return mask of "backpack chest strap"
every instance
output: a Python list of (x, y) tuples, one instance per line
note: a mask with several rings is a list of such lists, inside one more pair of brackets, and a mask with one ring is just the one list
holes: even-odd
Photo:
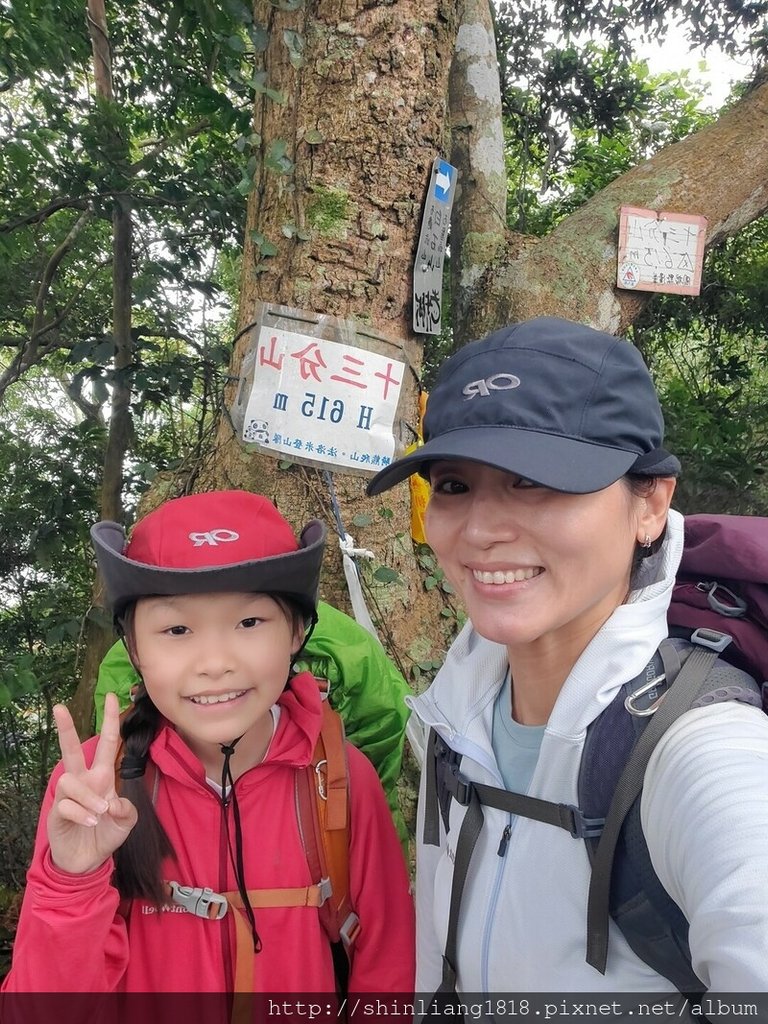
[[(234, 922), (236, 945), (234, 983), (233, 992), (253, 993), (254, 956), (252, 935), (242, 911), (245, 905), (238, 891), (218, 893), (209, 888), (183, 886), (174, 881), (166, 883), (167, 902), (183, 908), (193, 915), (209, 920), (218, 920), (224, 917), (231, 907)], [(302, 887), (247, 890), (249, 904), (255, 909), (272, 908), (305, 907), (320, 908), (330, 894), (328, 884), (326, 879), (318, 884)]]
[(604, 824), (604, 818), (587, 818), (576, 805), (552, 802), (469, 780), (461, 774), (458, 764), (446, 759), (436, 764), (437, 786), (438, 791), (448, 792), (456, 801), (464, 806), (470, 806), (474, 794), (482, 805), (487, 806), (564, 829), (574, 838), (592, 838), (600, 835)]

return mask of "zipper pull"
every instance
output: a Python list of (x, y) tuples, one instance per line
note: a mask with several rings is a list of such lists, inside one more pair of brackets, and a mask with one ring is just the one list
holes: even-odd
[(511, 832), (511, 827), (508, 823), (504, 828), (498, 849), (496, 854), (500, 857), (503, 857), (506, 852)]

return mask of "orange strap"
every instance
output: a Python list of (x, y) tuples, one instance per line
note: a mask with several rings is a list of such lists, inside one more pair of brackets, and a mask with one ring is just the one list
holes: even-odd
[(322, 705), (323, 715), (321, 733), (325, 759), (325, 828), (332, 831), (346, 830), (348, 825), (348, 795), (346, 753), (344, 747), (344, 733), (338, 715), (325, 700)]
[[(235, 938), (235, 952), (234, 993), (254, 993), (254, 960), (253, 939), (250, 928), (243, 913), (244, 903), (238, 891), (219, 894), (225, 898), (234, 918)], [(305, 907), (319, 908), (323, 902), (323, 896), (319, 884), (303, 887), (248, 890), (246, 894), (252, 908)], [(213, 920), (219, 919), (218, 904), (209, 903), (207, 918)], [(165, 883), (168, 903), (176, 902), (172, 899), (173, 891), (169, 883)]]
[[(247, 894), (251, 907), (255, 909), (285, 907), (321, 907), (323, 900), (319, 885), (311, 885), (306, 887), (248, 890)], [(244, 909), (242, 898), (238, 892), (228, 892), (223, 894), (231, 906), (240, 909)]]

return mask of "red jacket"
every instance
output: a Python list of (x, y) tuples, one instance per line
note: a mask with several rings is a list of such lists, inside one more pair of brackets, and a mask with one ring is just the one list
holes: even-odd
[[(175, 907), (159, 912), (143, 901), (134, 901), (127, 917), (117, 911), (121, 897), (111, 883), (112, 861), (90, 874), (75, 876), (61, 872), (51, 863), (45, 824), (56, 782), (63, 768), (55, 768), (45, 797), (15, 943), (12, 968), (3, 985), (3, 992), (231, 992), (235, 943), (231, 911), (219, 922), (200, 918)], [(375, 769), (360, 752), (348, 744), (351, 814), (350, 881), (352, 901), (361, 923), (349, 983), (350, 992), (412, 992), (414, 980), (413, 908), (404, 858)], [(243, 774), (235, 784), (241, 814), (246, 889), (300, 887), (312, 884), (298, 829), (294, 792), (294, 769), (308, 765), (319, 733), (321, 710), (317, 684), (306, 672), (293, 680), (280, 699), (281, 715), (266, 761)], [(175, 850), (176, 859), (165, 863), (163, 877), (186, 885), (211, 887), (216, 893), (237, 889), (218, 797), (205, 782), (203, 767), (170, 725), (165, 724), (151, 746), (150, 759), (160, 772), (155, 807)], [(255, 956), (254, 985), (256, 992), (317, 993), (334, 991), (334, 974), (329, 943), (313, 907), (261, 909), (254, 911), (263, 949)], [(95, 740), (86, 743), (86, 757), (92, 756)], [(230, 805), (230, 834), (235, 837)]]

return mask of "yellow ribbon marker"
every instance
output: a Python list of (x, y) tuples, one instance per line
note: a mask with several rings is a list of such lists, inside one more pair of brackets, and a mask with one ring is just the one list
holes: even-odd
[[(411, 503), (411, 531), (414, 542), (419, 543), (426, 543), (424, 531), (424, 517), (430, 492), (430, 487), (427, 481), (417, 473), (409, 476)], [(406, 449), (405, 454), (410, 454), (423, 444), (423, 418), (426, 409), (427, 395), (426, 391), (421, 391), (418, 400), (419, 419), (417, 433), (417, 441)]]

